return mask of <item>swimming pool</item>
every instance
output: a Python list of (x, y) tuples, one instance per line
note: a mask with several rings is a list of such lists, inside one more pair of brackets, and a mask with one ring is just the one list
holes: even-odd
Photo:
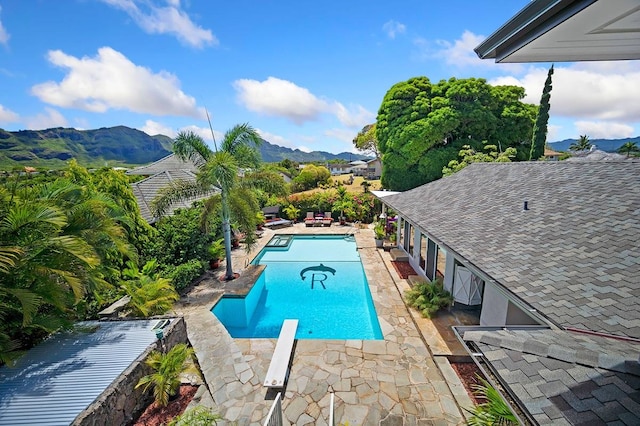
[(341, 236), (275, 235), (251, 263), (267, 265), (265, 269), (246, 297), (223, 297), (212, 310), (234, 338), (277, 338), (284, 319), (298, 319), (299, 323), (296, 335), (297, 339), (352, 339), (363, 340), (383, 338), (367, 282), (354, 238)]

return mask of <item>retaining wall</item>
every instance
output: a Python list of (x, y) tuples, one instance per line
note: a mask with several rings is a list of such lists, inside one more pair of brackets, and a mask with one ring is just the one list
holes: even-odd
[[(151, 370), (144, 362), (153, 350), (162, 350), (160, 341), (153, 343), (117, 378), (106, 388), (98, 398), (74, 419), (71, 425), (76, 426), (106, 426), (131, 424), (153, 400), (151, 389), (144, 393), (142, 388), (134, 389), (141, 377), (151, 373)], [(168, 350), (179, 343), (189, 343), (184, 318), (173, 318), (171, 322), (164, 330), (164, 350)]]

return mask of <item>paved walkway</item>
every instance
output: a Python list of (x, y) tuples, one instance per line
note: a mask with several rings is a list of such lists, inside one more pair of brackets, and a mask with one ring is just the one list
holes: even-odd
[[(425, 328), (424, 321), (407, 310), (400, 295), (408, 286), (405, 280), (400, 279), (391, 265), (388, 253), (376, 249), (372, 232), (369, 228), (355, 231), (356, 240), (385, 340), (297, 340), (291, 370), (283, 401), (285, 425), (326, 425), (328, 420), (330, 392), (336, 392), (335, 424), (366, 425), (441, 425), (464, 424), (463, 412), (458, 406), (470, 406), (472, 402), (445, 357), (433, 357), (424, 339), (423, 334), (416, 324), (416, 318)], [(232, 339), (210, 309), (224, 291), (224, 284), (212, 279), (204, 281), (193, 289), (176, 309), (185, 316), (189, 338), (195, 349), (207, 386), (200, 389), (194, 402), (211, 407), (228, 421), (240, 425), (260, 425), (266, 417), (274, 395), (261, 385), (275, 346), (276, 339)], [(306, 228), (300, 224), (289, 228), (266, 232), (260, 241), (263, 246), (274, 233), (344, 233), (355, 229), (350, 227)], [(247, 261), (247, 256), (236, 249), (234, 263), (240, 271)]]

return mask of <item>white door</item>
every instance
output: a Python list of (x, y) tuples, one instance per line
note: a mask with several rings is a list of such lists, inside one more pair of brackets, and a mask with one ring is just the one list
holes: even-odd
[(453, 292), (454, 302), (472, 306), (482, 304), (482, 293), (484, 282), (465, 267), (456, 265), (454, 279)]

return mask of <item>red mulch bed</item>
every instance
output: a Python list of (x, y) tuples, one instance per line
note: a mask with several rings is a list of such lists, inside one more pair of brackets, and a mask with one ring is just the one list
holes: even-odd
[(164, 425), (170, 421), (175, 417), (183, 413), (195, 394), (198, 386), (186, 385), (181, 385), (179, 391), (179, 395), (175, 400), (169, 401), (169, 404), (165, 407), (161, 407), (154, 402), (150, 405), (147, 408), (134, 424), (134, 426), (160, 426)]
[(469, 395), (476, 405), (487, 401), (483, 398), (479, 397), (474, 393), (473, 386), (481, 383), (477, 376), (484, 378), (480, 370), (474, 362), (451, 362), (451, 366), (460, 378), (466, 389)]
[(402, 279), (406, 279), (411, 275), (417, 275), (415, 271), (412, 266), (408, 262), (400, 261), (391, 261), (391, 262), (394, 267), (396, 271)]

